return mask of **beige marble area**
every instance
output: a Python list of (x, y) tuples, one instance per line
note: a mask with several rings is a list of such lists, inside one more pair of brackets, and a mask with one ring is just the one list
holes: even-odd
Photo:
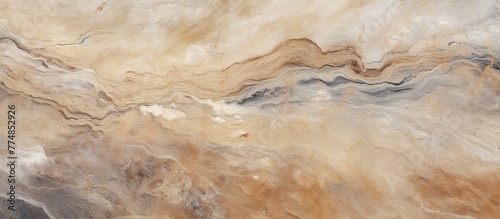
[[(499, 0), (457, 1), (412, 1), (384, 0), (366, 1), (328, 0), (266, 1), (98, 0), (0, 0), (0, 124), (1, 130), (0, 171), (0, 218), (326, 218), (500, 218), (500, 4)], [(15, 104), (16, 211), (9, 210), (10, 173), (8, 145), (8, 108)]]

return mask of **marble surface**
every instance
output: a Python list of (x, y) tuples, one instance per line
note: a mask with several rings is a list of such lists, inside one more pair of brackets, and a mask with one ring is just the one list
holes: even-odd
[[(282, 1), (227, 1), (123, 0), (119, 1), (87, 0), (0, 0), (0, 126), (7, 127), (7, 106), (14, 104), (16, 108), (16, 212), (7, 209), (9, 167), (5, 145), (0, 152), (1, 218), (472, 218), (500, 218), (500, 4), (499, 0), (455, 1), (409, 1), (387, 0), (365, 1)], [(9, 139), (4, 128), (1, 134), (2, 146)]]

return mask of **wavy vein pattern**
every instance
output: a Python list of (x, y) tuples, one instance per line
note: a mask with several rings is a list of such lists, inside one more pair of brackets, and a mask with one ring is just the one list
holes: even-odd
[[(496, 1), (449, 2), (431, 1), (300, 1), (293, 4), (281, 1), (262, 2), (226, 1), (49, 1), (6, 1), (0, 8), (0, 100), (3, 107), (15, 103), (17, 110), (17, 212), (0, 209), (1, 218), (497, 218), (500, 212), (500, 4)], [(8, 165), (0, 167), (0, 189), (7, 191)], [(0, 119), (1, 126), (6, 128), (7, 118), (4, 112)], [(7, 151), (2, 150), (1, 161), (6, 164)], [(1, 198), (5, 203), (9, 197), (2, 191)], [(2, 142), (8, 141), (3, 133)]]

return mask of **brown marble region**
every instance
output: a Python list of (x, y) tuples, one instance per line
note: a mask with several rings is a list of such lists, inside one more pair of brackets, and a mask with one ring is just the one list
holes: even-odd
[[(0, 218), (312, 218), (500, 218), (500, 2), (496, 0), (461, 1), (412, 1), (384, 0), (368, 1), (284, 0), (266, 1), (74, 0), (0, 0), (0, 141)], [(9, 210), (8, 121), (8, 105), (15, 105), (16, 211)]]

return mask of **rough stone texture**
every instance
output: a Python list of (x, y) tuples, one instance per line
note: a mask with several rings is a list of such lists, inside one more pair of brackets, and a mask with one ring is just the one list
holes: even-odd
[(0, 127), (7, 127), (7, 105), (16, 105), (16, 212), (7, 210), (8, 175), (7, 128), (1, 130), (0, 171), (0, 218), (361, 218), (499, 218), (500, 207), (500, 3), (494, 0), (468, 1), (406, 1), (388, 0), (366, 1), (230, 1), (36, 0), (32, 1), (6, 0), (0, 2)]

